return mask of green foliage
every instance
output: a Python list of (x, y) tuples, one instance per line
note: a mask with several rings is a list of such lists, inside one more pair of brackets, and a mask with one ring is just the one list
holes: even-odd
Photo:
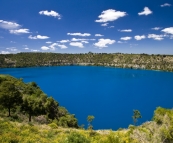
[(105, 66), (109, 66), (126, 68), (151, 69), (156, 70), (173, 71), (173, 56), (169, 55), (157, 55), (137, 54), (130, 54), (114, 53), (110, 54), (104, 53), (90, 53), (90, 52), (87, 54), (70, 54), (50, 53), (27, 53), (9, 54), (5, 55), (1, 54), (0, 57), (0, 67), (27, 67), (44, 66), (48, 66), (69, 65), (82, 65), (82, 64), (86, 65)]
[(108, 136), (106, 142), (107, 143), (120, 143), (120, 138), (121, 137), (117, 136), (111, 132)]
[(50, 123), (56, 120), (56, 124), (67, 127), (73, 127), (78, 128), (78, 125), (77, 120), (74, 115), (72, 115), (68, 112), (66, 108), (62, 107), (59, 107), (59, 103), (51, 97), (48, 97), (39, 87), (35, 82), (25, 83), (24, 83), (22, 79), (17, 79), (7, 75), (0, 75), (0, 116), (4, 116), (6, 113), (8, 108), (9, 116), (12, 115), (9, 113), (13, 112), (13, 114), (9, 119), (12, 121), (27, 121), (24, 119), (29, 118), (29, 122), (31, 122), (31, 117), (33, 120), (33, 122), (37, 122), (40, 124), (46, 123)]
[(162, 107), (159, 107), (155, 110), (153, 120), (152, 122), (147, 122), (140, 126), (132, 130), (131, 134), (131, 138), (139, 142), (146, 142), (161, 143), (159, 142), (168, 143), (172, 143), (173, 141), (173, 110), (161, 108)]
[(65, 127), (73, 127), (78, 128), (77, 120), (74, 115), (67, 114), (67, 115), (60, 117), (59, 120), (58, 125)]
[(24, 112), (28, 113), (29, 117), (29, 123), (31, 120), (31, 116), (37, 116), (43, 114), (44, 114), (44, 107), (42, 102), (38, 96), (36, 99), (35, 95), (27, 95), (23, 97), (22, 111), (26, 111)]
[(59, 128), (58, 127), (56, 123), (50, 123), (52, 124), (47, 124), (53, 129)]
[[(114, 131), (106, 130), (92, 131), (69, 128), (63, 128), (56, 125), (56, 119), (51, 123), (47, 125), (40, 125), (33, 123), (21, 123), (10, 121), (9, 122), (9, 118), (0, 118), (0, 142), (5, 143), (15, 142), (20, 143), (33, 143), (37, 142), (46, 143), (50, 142), (53, 143), (142, 143), (140, 142), (147, 143), (173, 143), (173, 110), (162, 108), (160, 107), (155, 110), (153, 121), (147, 122), (139, 126), (129, 125), (129, 129), (125, 129)], [(157, 123), (158, 117), (163, 123)]]
[(87, 120), (90, 124), (94, 119), (95, 117), (92, 115), (88, 115)]
[(22, 103), (22, 97), (20, 92), (19, 91), (18, 89), (17, 91), (15, 84), (9, 81), (3, 81), (5, 82), (1, 82), (0, 89), (0, 103), (3, 107), (8, 109), (9, 113), (9, 117), (11, 114), (10, 115), (11, 108), (13, 108), (18, 105)]
[(90, 140), (88, 139), (83, 135), (77, 132), (71, 132), (67, 137), (64, 142), (65, 143), (90, 143)]
[(87, 120), (89, 122), (88, 127), (89, 130), (92, 130), (93, 129), (92, 122), (93, 121), (95, 117), (92, 115), (88, 115)]
[(132, 116), (134, 123), (135, 126), (138, 120), (136, 119), (141, 118), (142, 118), (141, 114), (139, 110), (133, 110), (133, 116)]
[(56, 118), (58, 118), (58, 106), (59, 106), (58, 102), (53, 99), (52, 97), (48, 97), (47, 99), (44, 108), (45, 106), (46, 115), (47, 113), (48, 118), (54, 120)]

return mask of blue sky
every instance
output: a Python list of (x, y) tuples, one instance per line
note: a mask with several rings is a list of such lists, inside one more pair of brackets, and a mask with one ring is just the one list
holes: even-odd
[(0, 0), (0, 54), (26, 52), (45, 52), (68, 53), (77, 53), (96, 52), (100, 53), (104, 52), (111, 53), (115, 53), (119, 52), (124, 53), (136, 53), (159, 54), (173, 54), (173, 1), (171, 0), (125, 0), (52, 0)]

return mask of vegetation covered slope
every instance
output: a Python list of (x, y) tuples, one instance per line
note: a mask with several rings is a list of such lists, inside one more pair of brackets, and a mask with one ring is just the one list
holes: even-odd
[(128, 129), (122, 129), (117, 131), (105, 130), (96, 130), (98, 131), (90, 130), (79, 129), (69, 128), (63, 128), (54, 123), (46, 124), (30, 124), (22, 122), (20, 123), (15, 121), (11, 121), (7, 118), (0, 118), (0, 142), (5, 143), (49, 143), (47, 142), (54, 143), (173, 143), (173, 110), (161, 108), (160, 107), (155, 110), (153, 121), (147, 122), (140, 126), (136, 126), (130, 125)]
[(67, 127), (71, 127), (78, 128), (78, 125), (77, 120), (74, 115), (70, 114), (64, 107), (59, 106), (59, 103), (51, 97), (46, 95), (38, 86), (35, 82), (28, 83), (24, 83), (21, 79), (17, 79), (8, 75), (0, 75), (0, 117), (4, 117), (8, 116), (11, 120), (23, 121), (27, 121), (31, 122), (32, 121), (35, 123), (41, 123), (46, 124), (53, 123), (53, 122), (60, 126)]
[(117, 53), (113, 54), (99, 53), (92, 53), (90, 52), (86, 54), (69, 54), (49, 53), (22, 53), (14, 54), (0, 55), (0, 67), (27, 67), (42, 66), (46, 66), (67, 65), (93, 65), (100, 66), (98, 65), (105, 66), (111, 66), (127, 68), (151, 69), (157, 70), (172, 71), (173, 71), (173, 56), (167, 55), (157, 55), (137, 54), (125, 54)]

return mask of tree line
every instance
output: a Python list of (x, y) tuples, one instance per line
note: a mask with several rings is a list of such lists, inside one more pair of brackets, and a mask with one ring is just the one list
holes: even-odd
[(7, 55), (0, 54), (0, 67), (29, 67), (44, 66), (48, 66), (69, 65), (85, 65), (104, 66), (108, 66), (117, 67), (137, 69), (151, 69), (156, 70), (173, 71), (173, 56), (171, 55), (157, 55), (137, 54), (131, 54), (113, 53), (109, 54), (105, 53), (94, 53), (88, 52), (90, 53), (72, 54), (51, 53), (27, 53), (9, 54), (5, 54)]

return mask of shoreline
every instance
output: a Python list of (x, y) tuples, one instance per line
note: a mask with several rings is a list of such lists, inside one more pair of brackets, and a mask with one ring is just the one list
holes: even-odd
[(165, 70), (150, 69), (142, 68), (125, 67), (117, 66), (103, 65), (96, 65), (92, 63), (93, 64), (89, 63), (88, 64), (84, 63), (86, 64), (80, 63), (76, 64), (64, 63), (65, 64), (57, 65), (52, 65), (46, 66), (48, 65), (36, 66), (30, 66), (16, 67), (12, 66), (14, 67), (0, 67), (0, 69), (3, 69), (8, 68), (6, 69), (11, 68), (18, 68), (16, 69), (25, 68), (37, 68), (48, 67), (52, 67), (67, 66), (85, 66), (100, 67), (107, 67), (111, 68), (109, 67), (114, 68), (128, 69), (135, 70), (147, 70), (151, 71), (164, 72), (168, 72), (172, 73), (173, 71)]

